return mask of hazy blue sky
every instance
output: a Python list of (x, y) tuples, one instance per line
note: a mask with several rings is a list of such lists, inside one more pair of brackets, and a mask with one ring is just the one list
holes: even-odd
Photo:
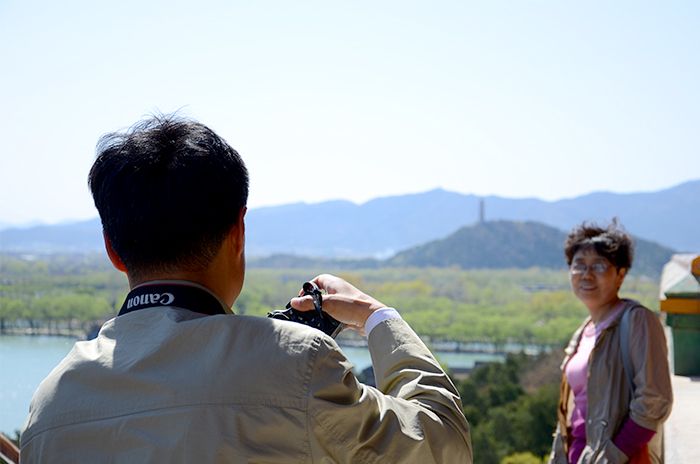
[(97, 216), (85, 183), (99, 135), (126, 127), (148, 113), (178, 110), (212, 127), (243, 155), (251, 173), (250, 207), (341, 199), (360, 203), (377, 197), (424, 191), (438, 187), (457, 192), (554, 200), (602, 190), (628, 192), (660, 190), (700, 176), (700, 2), (640, 1), (276, 1), (16, 1), (0, 1), (0, 222), (56, 221)]

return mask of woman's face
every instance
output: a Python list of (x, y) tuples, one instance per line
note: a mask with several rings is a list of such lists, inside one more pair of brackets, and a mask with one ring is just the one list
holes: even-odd
[(585, 249), (577, 252), (573, 257), (570, 268), (570, 278), (573, 291), (576, 297), (583, 302), (591, 312), (605, 307), (618, 299), (617, 294), (626, 274), (626, 268), (619, 269), (613, 266), (607, 258), (600, 256), (594, 249)]

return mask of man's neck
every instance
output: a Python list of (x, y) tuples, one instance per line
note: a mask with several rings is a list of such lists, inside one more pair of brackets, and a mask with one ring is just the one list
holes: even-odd
[(178, 280), (192, 282), (200, 285), (215, 294), (225, 302), (228, 307), (232, 307), (242, 288), (245, 271), (244, 241), (242, 215), (239, 222), (242, 227), (233, 226), (227, 237), (214, 257), (204, 269), (191, 270), (182, 268), (163, 271), (140, 273), (133, 278), (128, 273), (130, 289), (147, 282), (166, 280)]

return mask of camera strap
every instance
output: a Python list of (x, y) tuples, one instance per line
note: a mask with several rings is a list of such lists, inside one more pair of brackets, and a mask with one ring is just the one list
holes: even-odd
[(215, 296), (207, 290), (192, 285), (168, 282), (170, 283), (163, 283), (144, 284), (135, 288), (128, 294), (124, 303), (118, 314), (120, 316), (137, 310), (162, 306), (176, 307), (208, 315), (227, 314), (224, 304)]

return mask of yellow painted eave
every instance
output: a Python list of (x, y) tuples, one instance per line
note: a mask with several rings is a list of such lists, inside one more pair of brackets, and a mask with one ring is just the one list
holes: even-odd
[(660, 301), (660, 310), (667, 313), (682, 314), (700, 314), (700, 299), (674, 298), (669, 298)]

